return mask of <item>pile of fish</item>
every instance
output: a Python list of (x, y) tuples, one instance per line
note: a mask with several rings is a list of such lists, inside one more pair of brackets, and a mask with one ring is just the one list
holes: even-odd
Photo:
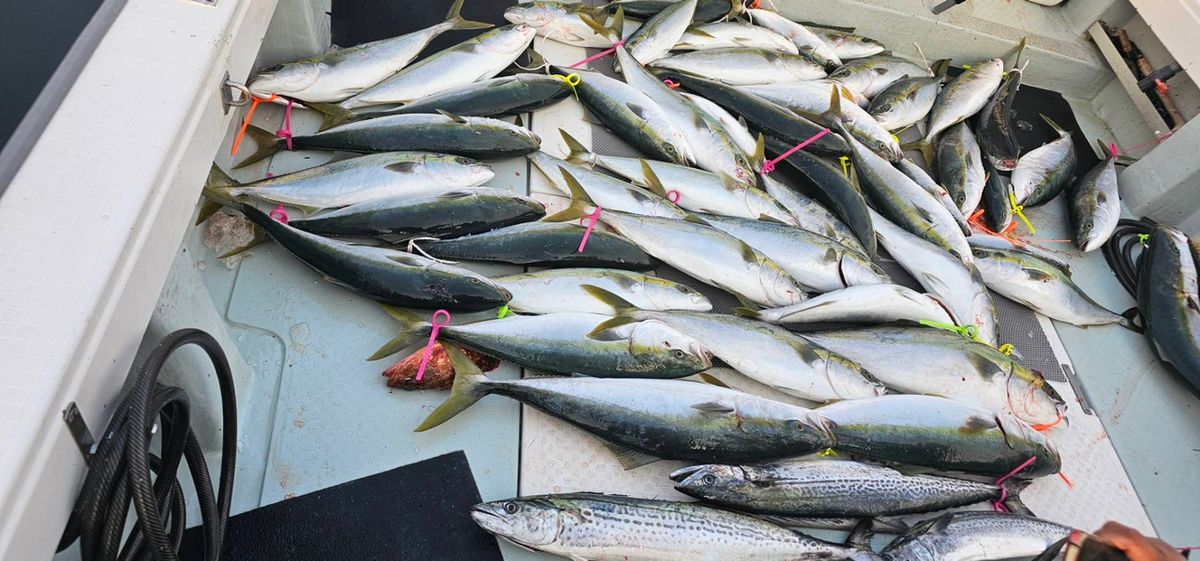
[[(1064, 421), (1065, 402), (1041, 375), (1000, 350), (993, 291), (1057, 320), (1084, 326), (1125, 322), (1080, 291), (1061, 259), (1005, 233), (1016, 209), (1041, 204), (1066, 191), (1078, 247), (1091, 252), (1111, 235), (1119, 210), (1113, 155), (1075, 181), (1075, 149), (1070, 135), (1048, 120), (1060, 138), (1024, 153), (1013, 136), (1012, 109), (1022, 70), (997, 58), (978, 62), (950, 79), (945, 61), (932, 66), (892, 55), (882, 43), (849, 32), (801, 25), (776, 12), (718, 0), (620, 0), (598, 7), (538, 0), (508, 8), (510, 23), (413, 62), (433, 37), (452, 30), (488, 27), (462, 19), (458, 0), (439, 26), (264, 70), (248, 84), (254, 93), (287, 97), (326, 115), (322, 130), (290, 138), (290, 148), (358, 154), (305, 170), (242, 184), (214, 168), (204, 193), (210, 200), (236, 210), (323, 277), (381, 303), (398, 324), (392, 338), (371, 359), (388, 357), (427, 342), (435, 324), (410, 309), (501, 310), (496, 319), (440, 326), (438, 388), (453, 384), (449, 397), (417, 430), (432, 430), (492, 393), (518, 400), (603, 439), (628, 469), (666, 458), (696, 464), (671, 474), (678, 490), (702, 502), (680, 503), (590, 494), (544, 496), (481, 504), (471, 514), (484, 529), (524, 546), (577, 559), (974, 559), (1034, 556), (1071, 529), (1029, 516), (1016, 495), (1029, 479), (1059, 472), (1061, 460), (1049, 435)], [(600, 123), (643, 155), (639, 159), (595, 153), (563, 131), (566, 153), (548, 154), (536, 134), (507, 118), (574, 97)], [(553, 216), (534, 198), (484, 186), (495, 174), (485, 161), (524, 156), (570, 203)], [(531, 70), (515, 64), (537, 38), (612, 52), (579, 71), (530, 51)], [(714, 313), (712, 302), (692, 287), (645, 273), (664, 264), (740, 300), (736, 314)], [(791, 398), (786, 402), (729, 388), (708, 373), (717, 363)], [(486, 378), (478, 365), (495, 358), (554, 376), (500, 382)], [(949, 513), (906, 529), (899, 517), (1001, 500), (1017, 512)], [(924, 292), (897, 284), (876, 264), (881, 248), (911, 274)], [(827, 543), (792, 529), (796, 527), (858, 528), (846, 544)], [(524, 273), (488, 278), (461, 261), (535, 266)], [(251, 127), (258, 150), (240, 165), (271, 157), (285, 143)], [(877, 554), (862, 539), (869, 528), (903, 534)], [(915, 127), (922, 156), (911, 161), (894, 134)], [(399, 386), (421, 387), (396, 372), (412, 368), (411, 359), (386, 374)], [(594, 69), (614, 64), (620, 80)]]

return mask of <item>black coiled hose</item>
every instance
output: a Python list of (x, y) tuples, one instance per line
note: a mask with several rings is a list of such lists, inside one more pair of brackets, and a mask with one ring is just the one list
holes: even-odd
[[(1103, 256), (1121, 284), (1133, 298), (1137, 299), (1137, 285), (1141, 259), (1140, 249), (1144, 240), (1144, 236), (1149, 236), (1155, 225), (1152, 221), (1121, 219), (1112, 235), (1102, 248)], [(1135, 249), (1140, 250), (1136, 257), (1133, 253)]]
[[(199, 329), (182, 329), (169, 334), (130, 372), (135, 378), (126, 398), (119, 405), (88, 463), (88, 471), (60, 546), (60, 550), (79, 538), (83, 561), (177, 561), (186, 519), (183, 492), (176, 475), (181, 461), (185, 458), (197, 492), (203, 525), (205, 560), (219, 560), (230, 507), (236, 456), (237, 422), (235, 392), (229, 363), (217, 340)], [(163, 364), (175, 350), (191, 343), (205, 350), (215, 369), (222, 403), (222, 453), (218, 492), (214, 494), (203, 452), (189, 424), (189, 396), (179, 388), (160, 384), (156, 381)], [(161, 422), (161, 446), (157, 455), (149, 451), (151, 434), (156, 418)], [(130, 502), (138, 515), (128, 539), (123, 539)]]

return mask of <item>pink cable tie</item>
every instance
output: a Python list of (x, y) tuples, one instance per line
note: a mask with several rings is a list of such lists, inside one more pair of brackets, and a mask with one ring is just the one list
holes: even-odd
[(681, 195), (678, 190), (671, 190), (666, 193), (667, 197), (666, 197), (668, 201), (674, 204), (678, 204), (679, 199), (680, 201)]
[(290, 120), (294, 101), (289, 98), (285, 111), (283, 126), (275, 132), (277, 137), (285, 140), (287, 150), (294, 150), (292, 140), (293, 134), (291, 128)]
[(824, 136), (830, 132), (830, 128), (824, 128), (819, 132), (783, 153), (775, 159), (765, 161), (760, 171), (765, 175), (774, 171), (775, 165), (789, 156), (800, 150)]
[(1108, 148), (1109, 152), (1112, 157), (1116, 157), (1118, 155), (1117, 148), (1115, 144), (1116, 143), (1109, 143)]
[(283, 204), (279, 203), (269, 214), (270, 217), (286, 225), (289, 223), (289, 218), (286, 209)]
[(615, 53), (618, 47), (624, 45), (623, 41), (616, 41), (611, 48), (605, 50), (590, 56), (569, 66), (572, 69), (577, 68), (592, 61), (596, 60)]
[[(451, 314), (446, 310), (440, 309), (434, 312), (431, 322), (432, 327), (429, 339), (424, 351), (415, 379), (418, 383), (421, 381), (431, 356), (432, 348), (435, 343), (441, 327), (449, 324), (451, 320)], [(444, 316), (444, 321), (440, 323), (438, 320), (439, 316)]]
[(1010, 512), (1003, 504), (1008, 495), (1007, 490), (1003, 483), (1017, 474), (1032, 464), (1037, 460), (1036, 456), (1032, 456), (1010, 472), (996, 480), (995, 484), (1001, 489), (1001, 495), (993, 504), (993, 510), (997, 512)]
[(597, 206), (597, 208), (587, 217), (588, 223), (577, 250), (578, 253), (582, 253), (586, 246), (588, 240), (596, 224), (602, 210), (602, 207)]

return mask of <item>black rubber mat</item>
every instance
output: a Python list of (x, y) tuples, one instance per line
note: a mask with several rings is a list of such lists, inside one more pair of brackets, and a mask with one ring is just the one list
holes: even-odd
[[(465, 454), (456, 452), (314, 492), (237, 515), (229, 519), (223, 559), (243, 561), (426, 561), (498, 561), (502, 559), (495, 539), (477, 526), (469, 515), (469, 508), (481, 500)], [(186, 531), (180, 557), (186, 559), (201, 559), (203, 536), (198, 527)]]
[[(430, 0), (416, 1), (394, 0), (332, 0), (331, 27), (333, 44), (344, 47), (392, 37), (442, 23), (451, 4), (451, 0)], [(509, 23), (503, 18), (504, 10), (516, 2), (503, 0), (465, 0), (461, 13), (466, 19), (492, 23), (498, 26)], [(421, 56), (426, 56), (466, 40), (487, 30), (455, 30), (443, 34), (433, 40)]]

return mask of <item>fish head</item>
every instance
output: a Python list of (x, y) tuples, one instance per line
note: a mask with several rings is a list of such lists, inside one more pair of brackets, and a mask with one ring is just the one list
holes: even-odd
[(681, 310), (706, 312), (712, 310), (712, 305), (708, 298), (698, 291), (684, 284), (671, 282), (667, 283), (645, 283), (645, 295), (653, 304), (656, 310)]
[(1015, 361), (1008, 362), (1009, 374), (1007, 386), (1007, 395), (1008, 409), (1018, 418), (1034, 425), (1055, 425), (1062, 418), (1066, 408), (1066, 402), (1046, 380), (1040, 372), (1028, 368)]
[(886, 387), (876, 379), (858, 363), (834, 353), (823, 350), (824, 369), (830, 386), (840, 399), (855, 399), (881, 396), (885, 393)]
[(448, 156), (442, 159), (428, 158), (425, 163), (426, 169), (434, 183), (454, 187), (467, 187), (480, 185), (494, 178), (495, 174), (489, 166), (469, 158), (458, 156)]
[(898, 162), (904, 159), (904, 153), (898, 142), (890, 136), (884, 139), (871, 139), (870, 146), (875, 153), (892, 162)]
[(1002, 59), (998, 58), (994, 58), (985, 61), (973, 66), (971, 70), (983, 75), (993, 76), (998, 80), (1001, 78), (1004, 72), (1004, 63)]
[(887, 273), (864, 257), (860, 260), (844, 254), (840, 257), (838, 265), (840, 275), (845, 287), (877, 284), (885, 284), (891, 281)]
[(530, 2), (509, 7), (503, 14), (505, 19), (511, 23), (521, 25), (527, 25), (537, 29), (547, 26), (566, 14), (566, 10), (560, 5), (542, 2)]
[(268, 68), (259, 72), (247, 86), (252, 93), (262, 96), (269, 96), (273, 94), (280, 94), (289, 95), (299, 93), (314, 84), (322, 73), (322, 64), (313, 61), (282, 64)]
[(660, 321), (654, 320), (648, 320), (637, 323), (633, 328), (629, 337), (629, 349), (641, 363), (647, 365), (658, 365), (669, 369), (696, 372), (706, 370), (712, 366), (712, 353), (692, 337), (679, 331)]
[(795, 304), (806, 300), (807, 296), (790, 275), (773, 262), (760, 260), (758, 269), (760, 285), (769, 302), (772, 306), (779, 307)]
[(497, 53), (519, 54), (527, 48), (537, 33), (536, 27), (522, 23), (513, 25), (503, 28), (481, 40), (478, 46), (480, 50)]
[(707, 464), (684, 468), (674, 472), (669, 476), (675, 482), (675, 490), (698, 499), (720, 503), (742, 496), (754, 491), (756, 487), (745, 467), (733, 465)]
[[(1026, 451), (1032, 456), (1037, 457), (1035, 461), (1019, 473), (1025, 477), (1036, 477), (1058, 473), (1061, 467), (1061, 459), (1059, 453), (1051, 440), (1028, 424), (1010, 413), (1000, 412), (995, 414), (995, 422), (1003, 434), (1004, 439), (1010, 448)], [(1004, 468), (1001, 472), (1008, 472)]]
[(471, 510), (471, 517), (478, 525), (488, 532), (507, 539), (519, 545), (534, 549), (554, 544), (558, 539), (563, 527), (564, 510), (545, 499), (535, 497), (524, 499), (514, 499), (476, 504)]
[(1104, 240), (1094, 236), (1094, 221), (1092, 216), (1087, 216), (1080, 219), (1076, 225), (1075, 237), (1076, 245), (1081, 251), (1090, 252), (1103, 244)]

